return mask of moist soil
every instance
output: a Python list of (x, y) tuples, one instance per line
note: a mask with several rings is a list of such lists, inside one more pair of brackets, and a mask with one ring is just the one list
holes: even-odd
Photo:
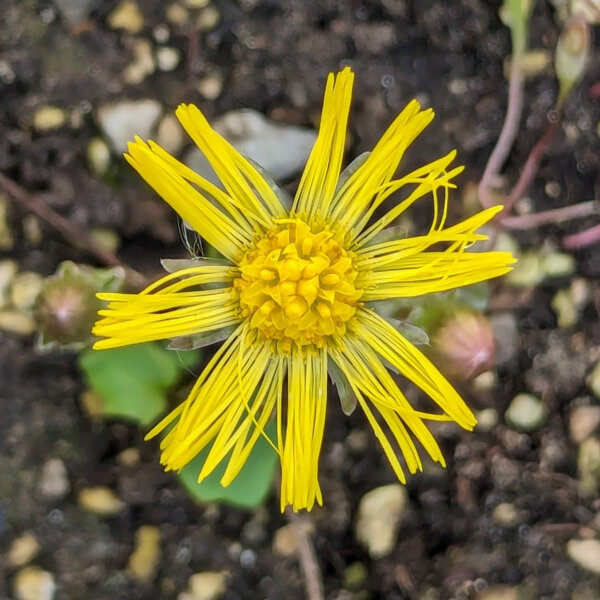
[[(116, 154), (106, 175), (93, 175), (85, 158), (88, 140), (100, 135), (95, 112), (103, 102), (147, 98), (159, 101), (167, 112), (183, 101), (198, 103), (210, 118), (236, 108), (251, 107), (278, 121), (309, 126), (317, 124), (325, 76), (348, 63), (357, 73), (348, 156), (355, 156), (372, 146), (392, 118), (413, 96), (435, 109), (437, 118), (411, 150), (407, 165), (426, 163), (456, 147), (467, 170), (457, 180), (463, 193), (477, 183), (501, 129), (508, 88), (503, 69), (510, 52), (510, 33), (498, 17), (500, 1), (215, 0), (218, 22), (204, 32), (193, 26), (200, 9), (188, 8), (191, 19), (179, 25), (168, 21), (169, 2), (140, 1), (144, 24), (137, 33), (111, 28), (109, 16), (119, 3), (90, 0), (78, 3), (82, 14), (70, 21), (61, 10), (69, 1), (2, 0), (0, 38), (0, 170), (80, 229), (107, 228), (119, 234), (121, 260), (152, 278), (159, 274), (159, 257), (184, 257), (177, 219)], [(311, 512), (312, 536), (326, 598), (420, 599), (473, 598), (591, 599), (600, 597), (600, 580), (567, 557), (566, 544), (571, 538), (598, 537), (600, 503), (596, 497), (582, 497), (577, 466), (579, 446), (569, 437), (568, 418), (577, 403), (597, 404), (585, 378), (598, 358), (599, 246), (575, 253), (575, 272), (525, 290), (494, 284), (491, 314), (503, 313), (516, 328), (491, 387), (464, 386), (460, 389), (474, 410), (495, 409), (499, 422), (470, 434), (444, 427), (439, 434), (449, 468), (412, 476), (407, 487), (410, 503), (395, 546), (384, 558), (374, 558), (355, 540), (358, 501), (371, 489), (394, 482), (394, 477), (362, 414), (345, 417), (332, 398), (320, 468), (325, 505)], [(289, 522), (280, 512), (276, 492), (256, 511), (195, 503), (159, 465), (157, 444), (143, 442), (144, 431), (128, 423), (90, 418), (79, 399), (85, 388), (73, 352), (35, 353), (33, 336), (0, 333), (0, 540), (1, 598), (14, 598), (15, 572), (5, 555), (15, 538), (30, 530), (41, 546), (32, 563), (53, 574), (57, 599), (86, 600), (177, 598), (195, 572), (216, 571), (226, 573), (226, 599), (282, 599), (306, 597), (302, 572), (296, 557), (282, 557), (273, 550), (274, 533)], [(561, 131), (544, 160), (522, 210), (543, 210), (598, 198), (600, 144), (598, 140), (600, 61), (594, 50), (586, 75), (568, 101)], [(19, 268), (49, 276), (64, 259), (97, 265), (94, 258), (41, 221), (39, 238), (27, 232), (28, 212), (11, 201), (7, 220), (15, 243), (2, 254), (17, 261)], [(547, 127), (558, 89), (551, 68), (543, 68), (527, 81), (524, 114), (515, 146), (503, 171), (507, 186), (515, 181), (528, 153)], [(157, 70), (135, 85), (122, 80), (136, 38), (157, 46), (167, 30), (168, 45), (181, 51), (182, 62), (170, 72)], [(137, 529), (146, 524), (160, 529), (162, 558), (148, 582), (138, 581), (126, 569)], [(512, 398), (520, 391), (539, 395), (550, 413), (546, 423), (532, 434), (518, 433), (502, 417)], [(586, 281), (592, 293), (572, 328), (559, 329), (550, 301), (576, 277)], [(530, 46), (552, 55), (561, 26), (553, 2), (538, 1), (531, 20)], [(89, 513), (77, 502), (80, 489), (100, 485), (112, 488), (126, 505), (116, 516), (104, 517)], [(514, 234), (522, 247), (536, 250), (596, 221), (587, 222), (563, 223)], [(59, 500), (46, 497), (38, 488), (43, 464), (57, 458), (66, 466), (70, 490)], [(48, 103), (70, 111), (70, 121), (54, 131), (35, 131), (31, 121), (35, 108)], [(197, 83), (216, 74), (224, 84), (216, 100), (201, 97)], [(491, 514), (500, 503), (511, 503), (518, 517), (510, 526), (500, 526)], [(135, 465), (119, 459), (123, 449), (140, 451)], [(455, 192), (452, 215), (461, 214), (461, 192)], [(427, 217), (416, 210), (415, 224), (424, 226)]]

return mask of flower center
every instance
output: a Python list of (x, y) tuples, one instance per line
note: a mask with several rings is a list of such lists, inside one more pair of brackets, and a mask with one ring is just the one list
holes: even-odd
[(234, 286), (239, 292), (239, 299), (243, 315), (262, 338), (277, 340), (278, 351), (289, 352), (294, 342), (299, 346), (313, 345), (322, 348), (328, 336), (341, 336), (345, 334), (347, 322), (354, 314), (363, 291), (355, 287), (357, 272), (353, 265), (351, 256), (333, 239), (333, 234), (327, 229), (314, 233), (306, 223), (298, 219), (286, 219), (264, 235), (246, 254), (239, 264), (241, 276), (234, 281)]

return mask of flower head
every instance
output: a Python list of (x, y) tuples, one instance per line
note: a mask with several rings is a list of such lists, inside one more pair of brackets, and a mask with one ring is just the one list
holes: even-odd
[[(197, 107), (181, 104), (176, 113), (180, 122), (211, 163), (223, 185), (216, 187), (153, 143), (137, 139), (129, 145), (127, 160), (191, 227), (223, 255), (221, 262), (199, 258), (194, 266), (167, 275), (138, 294), (101, 294), (109, 302), (93, 332), (103, 338), (94, 347), (107, 348), (147, 341), (226, 331), (230, 334), (202, 372), (187, 399), (148, 434), (148, 439), (168, 429), (161, 443), (161, 460), (167, 469), (180, 470), (208, 445), (211, 451), (199, 475), (200, 481), (224, 460), (227, 466), (221, 482), (225, 487), (236, 477), (269, 420), (276, 418), (278, 436), (270, 442), (279, 455), (282, 470), (281, 507), (291, 505), (296, 510), (323, 503), (317, 470), (326, 417), (328, 370), (343, 378), (364, 412), (399, 480), (406, 481), (405, 470), (414, 473), (422, 468), (417, 442), (434, 461), (444, 464), (443, 454), (426, 424), (432, 420), (454, 421), (469, 431), (477, 423), (469, 408), (431, 362), (377, 311), (377, 301), (419, 296), (481, 281), (507, 273), (514, 258), (507, 252), (466, 253), (464, 248), (486, 237), (476, 231), (501, 209), (487, 209), (455, 225), (446, 226), (448, 192), (462, 167), (451, 167), (455, 151), (398, 178), (393, 177), (407, 148), (434, 118), (414, 100), (397, 117), (371, 152), (341, 178), (341, 172), (354, 74), (347, 68), (327, 79), (320, 130), (292, 203), (288, 208), (263, 174), (211, 128)], [(427, 234), (397, 240), (390, 225), (406, 210), (425, 197), (433, 204), (433, 220)], [(422, 389), (437, 406), (431, 413), (414, 409), (398, 386), (389, 369), (394, 369)]]

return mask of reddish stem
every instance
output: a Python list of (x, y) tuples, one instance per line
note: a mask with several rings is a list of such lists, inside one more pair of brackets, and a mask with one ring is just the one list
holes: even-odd
[(574, 250), (585, 248), (600, 242), (600, 223), (586, 230), (567, 236), (562, 239), (562, 245), (565, 249)]
[(533, 229), (542, 225), (555, 223), (590, 216), (598, 212), (598, 205), (596, 201), (590, 201), (546, 211), (539, 212), (527, 215), (503, 217), (500, 221), (500, 225), (509, 229), (518, 229), (522, 230)]

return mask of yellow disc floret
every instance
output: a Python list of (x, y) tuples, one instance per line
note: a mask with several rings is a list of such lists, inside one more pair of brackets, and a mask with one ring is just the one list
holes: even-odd
[(234, 287), (238, 290), (242, 315), (249, 320), (250, 328), (255, 330), (263, 340), (276, 340), (278, 351), (287, 353), (295, 342), (299, 347), (311, 345), (322, 348), (329, 336), (343, 336), (346, 331), (346, 325), (355, 313), (362, 291), (355, 287), (357, 272), (353, 265), (352, 256), (335, 240), (331, 231), (324, 229), (314, 232), (308, 224), (298, 219), (286, 219), (278, 222), (277, 226), (265, 234), (245, 255), (239, 264), (240, 277), (235, 280)]

